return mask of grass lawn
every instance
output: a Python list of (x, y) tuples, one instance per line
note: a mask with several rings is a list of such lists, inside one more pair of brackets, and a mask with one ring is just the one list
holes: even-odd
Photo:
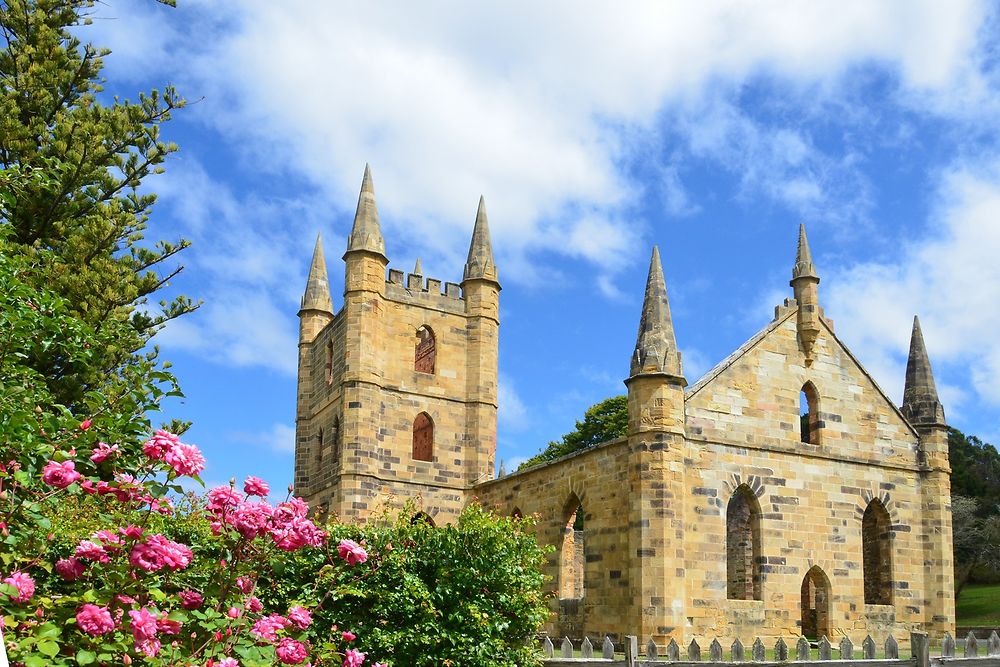
[(980, 585), (970, 584), (965, 588), (956, 604), (957, 625), (964, 626), (991, 627), (1000, 627), (1000, 584)]

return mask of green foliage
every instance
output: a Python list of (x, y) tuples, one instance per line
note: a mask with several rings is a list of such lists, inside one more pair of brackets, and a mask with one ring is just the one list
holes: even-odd
[(951, 483), (953, 495), (959, 495), (976, 499), (979, 505), (978, 514), (982, 516), (1000, 513), (1000, 454), (994, 446), (984, 442), (976, 436), (968, 436), (954, 428), (949, 428), (948, 440), (949, 448), (949, 459), (952, 470)]
[(340, 589), (339, 597), (332, 596), (314, 615), (314, 629), (316, 638), (338, 634), (334, 627), (355, 632), (359, 648), (398, 666), (417, 667), (510, 667), (536, 664), (536, 652), (529, 641), (549, 613), (542, 589), (543, 577), (540, 572), (546, 553), (526, 531), (527, 521), (498, 517), (474, 504), (462, 511), (456, 525), (434, 527), (425, 522), (408, 519), (413, 513), (405, 511), (395, 522), (384, 517), (362, 526), (331, 524), (327, 528), (331, 533), (331, 545), (347, 537), (365, 545), (369, 553), (368, 572), (351, 583), (343, 579), (345, 572), (325, 565), (329, 561), (314, 552), (294, 554), (269, 583), (260, 582), (270, 598), (287, 602), (323, 596), (329, 590)]
[(142, 239), (156, 195), (139, 191), (146, 176), (162, 171), (163, 160), (177, 147), (160, 139), (160, 125), (185, 102), (170, 88), (139, 95), (136, 103), (116, 98), (108, 105), (100, 102), (102, 59), (109, 51), (84, 43), (76, 36), (95, 0), (10, 0), (0, 4), (0, 149), (0, 224), (7, 229), (8, 251), (25, 254), (36, 270), (30, 277), (35, 286), (45, 285), (64, 297), (72, 314), (97, 329), (112, 321), (130, 325), (92, 354), (90, 372), (66, 381), (48, 355), (30, 359), (30, 365), (51, 381), (51, 390), (61, 403), (73, 407), (108, 375), (136, 362), (134, 357), (164, 321), (192, 310), (197, 306), (183, 296), (161, 305), (158, 314), (144, 308), (148, 297), (162, 288), (180, 269), (163, 270), (164, 263), (187, 245), (186, 241), (145, 244)]
[(550, 442), (546, 449), (523, 463), (518, 469), (526, 469), (623, 436), (627, 435), (628, 423), (627, 398), (624, 394), (606, 399), (594, 405), (586, 411), (583, 421), (577, 421), (575, 429), (564, 435), (559, 442)]

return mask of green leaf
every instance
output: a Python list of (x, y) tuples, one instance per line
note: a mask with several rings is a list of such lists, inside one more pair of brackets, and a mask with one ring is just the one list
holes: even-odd
[(59, 646), (56, 642), (48, 641), (38, 642), (37, 650), (43, 654), (51, 658), (59, 654)]
[(96, 653), (83, 649), (77, 650), (76, 660), (79, 665), (88, 665), (93, 663), (96, 661), (97, 657)]
[(36, 655), (32, 655), (34, 656), (29, 656), (24, 660), (24, 664), (28, 667), (48, 667), (50, 662), (46, 659)]

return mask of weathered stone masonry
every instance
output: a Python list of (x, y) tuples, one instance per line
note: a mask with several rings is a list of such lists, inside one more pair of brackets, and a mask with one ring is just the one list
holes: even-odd
[(498, 281), (484, 205), (481, 200), (461, 284), (423, 278), (419, 263), (411, 275), (389, 268), (368, 169), (347, 248), (344, 303), (334, 312), (321, 245), (318, 241), (299, 315), (301, 324), (295, 484), (313, 505), (351, 520), (363, 520), (380, 507), (397, 508), (410, 498), (436, 522), (449, 522), (473, 498), (506, 514), (536, 515), (538, 541), (557, 547), (546, 565), (552, 593), (550, 631), (575, 637), (634, 634), (685, 644), (693, 638), (754, 637), (893, 635), (903, 644), (913, 628), (939, 636), (954, 629), (949, 476), (946, 427), (918, 322), (914, 320), (903, 405), (898, 410), (838, 338), (819, 304), (819, 281), (803, 228), (792, 274), (793, 296), (776, 308), (772, 322), (690, 387), (683, 373), (658, 252), (654, 249), (636, 346), (628, 376), (629, 436), (535, 468), (493, 480), (497, 401)]

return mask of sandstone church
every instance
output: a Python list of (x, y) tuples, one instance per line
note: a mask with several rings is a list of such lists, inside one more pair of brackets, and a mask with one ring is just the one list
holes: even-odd
[(448, 524), (473, 499), (506, 515), (535, 515), (537, 540), (557, 548), (548, 561), (553, 612), (547, 630), (572, 637), (633, 634), (658, 641), (725, 638), (849, 636), (856, 644), (867, 634), (906, 641), (910, 630), (924, 630), (936, 639), (955, 628), (947, 429), (918, 322), (914, 320), (902, 406), (897, 407), (844, 345), (820, 305), (817, 275), (804, 231), (800, 229), (789, 298), (775, 308), (772, 321), (695, 383), (684, 377), (658, 252), (654, 247), (628, 379), (628, 435), (531, 469), (494, 478), (498, 390), (499, 283), (484, 203), (480, 200), (461, 282), (448, 282), (388, 268), (370, 171), (366, 168), (353, 226), (343, 257), (346, 267), (343, 303), (333, 307), (321, 242), (317, 242), (300, 311), (295, 487), (313, 506), (349, 521), (362, 521), (376, 509), (414, 499), (429, 521)]

